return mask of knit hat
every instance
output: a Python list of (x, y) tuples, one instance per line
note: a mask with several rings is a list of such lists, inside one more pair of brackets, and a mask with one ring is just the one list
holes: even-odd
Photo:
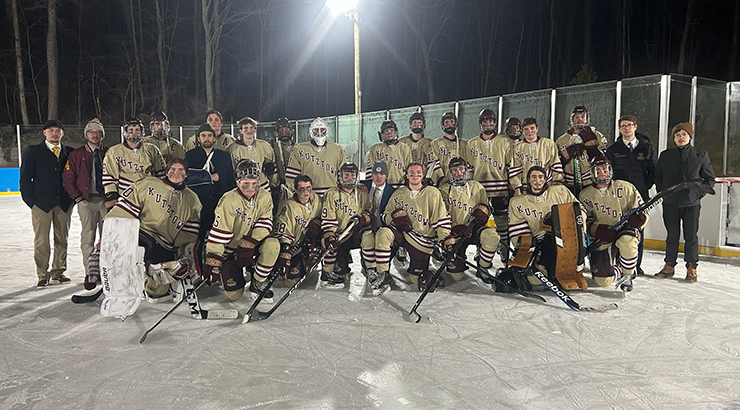
[(372, 169), (372, 173), (375, 174), (382, 174), (387, 176), (388, 175), (388, 171), (386, 163), (381, 161), (376, 161), (373, 165)]
[(64, 130), (64, 128), (62, 124), (59, 120), (54, 119), (50, 119), (45, 122), (43, 126), (43, 130), (54, 127), (61, 128), (59, 129)]
[(213, 128), (207, 123), (203, 123), (199, 128), (197, 131), (196, 135), (196, 139), (200, 137), (201, 132), (207, 131), (212, 133), (214, 136), (215, 138), (216, 134)]
[(674, 126), (671, 132), (671, 136), (672, 136), (677, 132), (681, 130), (685, 131), (690, 136), (688, 137), (693, 138), (693, 127), (691, 123), (686, 122), (682, 122)]
[(103, 125), (98, 118), (94, 118), (88, 122), (85, 127), (84, 130), (83, 134), (86, 135), (88, 131), (93, 130), (97, 130), (101, 132), (104, 139), (105, 135), (105, 131)]

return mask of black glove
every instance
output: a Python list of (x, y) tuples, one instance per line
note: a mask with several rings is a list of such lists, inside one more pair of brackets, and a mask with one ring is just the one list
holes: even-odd
[(253, 262), (254, 256), (257, 246), (260, 243), (252, 238), (242, 237), (237, 248), (235, 255), (236, 262), (239, 267), (243, 267), (251, 265)]
[(336, 234), (333, 232), (328, 232), (324, 234), (323, 239), (323, 245), (324, 249), (328, 249), (331, 248), (335, 250), (339, 248), (339, 243), (337, 239)]
[(473, 210), (473, 214), (472, 214), (475, 219), (477, 226), (482, 226), (486, 225), (489, 219), (489, 209), (487, 205), (483, 204), (477, 204)]
[(646, 214), (636, 212), (634, 213), (628, 217), (628, 224), (633, 227), (639, 229), (641, 229), (645, 223), (647, 219)]
[(264, 161), (263, 164), (262, 170), (265, 175), (269, 177), (270, 176), (274, 174), (276, 170), (276, 166), (274, 162), (270, 161)]
[[(418, 282), (418, 287), (419, 291), (423, 291), (428, 285), (432, 279), (434, 275), (430, 270), (425, 270), (419, 275)], [(434, 292), (436, 288), (439, 283), (439, 280), (436, 280), (430, 288), (429, 293)]]
[(208, 253), (206, 257), (205, 263), (203, 267), (202, 274), (205, 280), (207, 280), (209, 284), (213, 284), (220, 281), (220, 269), (223, 263), (223, 258), (215, 253)]
[(274, 266), (274, 270), (280, 270), (285, 268), (290, 265), (290, 262), (292, 258), (292, 255), (290, 251), (290, 245), (287, 243), (282, 243), (280, 251), (279, 256)]
[(473, 232), (471, 228), (467, 225), (461, 225), (456, 225), (452, 227), (451, 231), (454, 236), (460, 238), (468, 237), (472, 236)]
[(594, 223), (591, 227), (591, 236), (603, 242), (608, 243), (612, 243), (616, 238), (616, 232), (607, 225), (603, 224)]
[(395, 209), (391, 214), (393, 221), (394, 226), (401, 232), (407, 232), (411, 231), (411, 222), (405, 210), (401, 209)]

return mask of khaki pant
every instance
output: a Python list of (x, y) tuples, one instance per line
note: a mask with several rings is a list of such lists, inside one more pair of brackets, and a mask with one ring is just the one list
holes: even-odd
[[(32, 222), (34, 233), (34, 260), (36, 265), (37, 275), (39, 280), (46, 279), (57, 279), (66, 271), (68, 236), (73, 206), (70, 206), (69, 210), (65, 213), (59, 206), (55, 206), (50, 212), (45, 212), (36, 206), (31, 209), (32, 215)], [(52, 261), (51, 270), (49, 270), (49, 259), (51, 255), (49, 234), (52, 226), (53, 223), (54, 252)]]
[(81, 252), (86, 275), (89, 273), (89, 263), (88, 259), (93, 250), (95, 245), (96, 235), (99, 232), (102, 236), (102, 221), (107, 212), (104, 199), (100, 196), (91, 196), (89, 201), (83, 200), (77, 204), (77, 209), (81, 224)]

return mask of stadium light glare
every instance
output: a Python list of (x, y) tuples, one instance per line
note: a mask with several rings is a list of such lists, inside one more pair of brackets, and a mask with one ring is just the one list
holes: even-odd
[(330, 10), (334, 15), (345, 14), (351, 13), (357, 6), (358, 0), (327, 0), (325, 4)]

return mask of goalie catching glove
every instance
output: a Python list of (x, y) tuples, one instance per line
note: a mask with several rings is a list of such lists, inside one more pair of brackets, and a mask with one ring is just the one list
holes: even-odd
[(190, 271), (190, 267), (185, 259), (169, 261), (156, 264), (151, 264), (147, 271), (148, 276), (151, 277), (155, 285), (166, 285), (189, 276)]

